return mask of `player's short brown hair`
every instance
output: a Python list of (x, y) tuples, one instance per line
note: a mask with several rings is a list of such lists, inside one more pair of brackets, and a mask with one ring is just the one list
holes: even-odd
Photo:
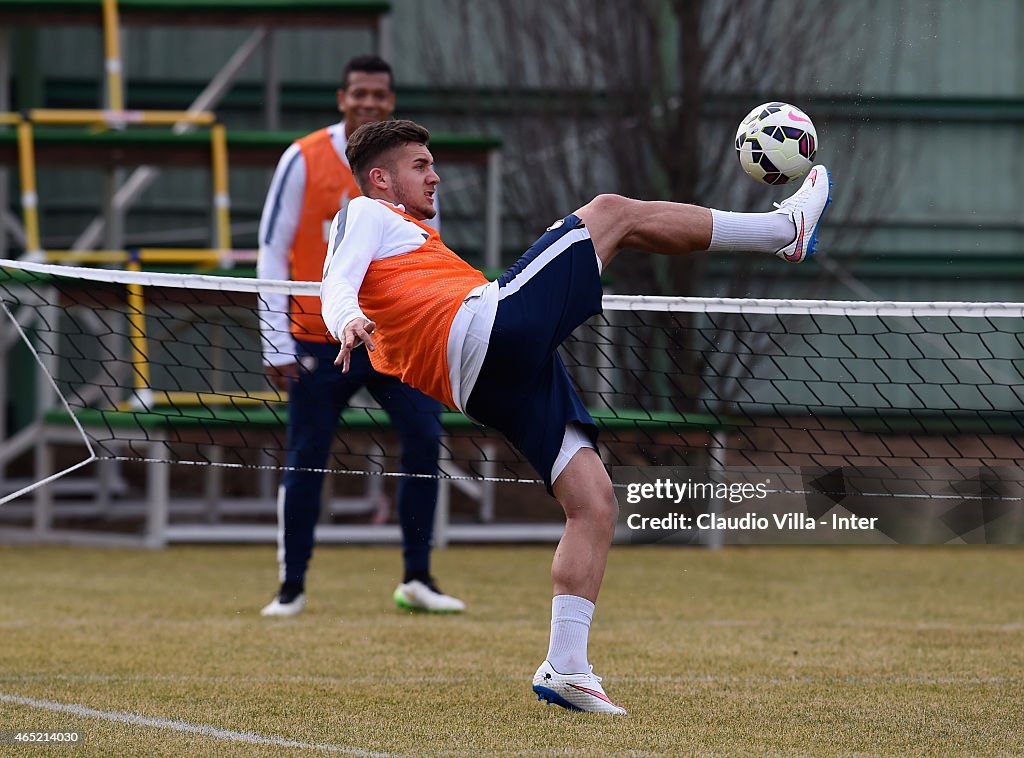
[(364, 124), (349, 137), (346, 155), (355, 180), (364, 194), (368, 171), (380, 163), (389, 151), (410, 143), (427, 146), (431, 135), (426, 128), (412, 121), (395, 119)]

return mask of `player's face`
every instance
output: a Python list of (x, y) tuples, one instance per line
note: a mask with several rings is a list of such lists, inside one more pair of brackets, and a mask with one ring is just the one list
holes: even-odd
[(395, 107), (395, 94), (391, 89), (389, 75), (385, 72), (371, 72), (351, 71), (348, 76), (346, 87), (337, 91), (338, 110), (344, 115), (347, 135), (351, 135), (357, 128), (367, 123), (382, 121), (390, 117)]
[(406, 213), (420, 220), (433, 218), (436, 214), (434, 199), (436, 187), (440, 182), (440, 178), (434, 170), (432, 155), (425, 146), (411, 143), (394, 150), (390, 167), (388, 172), (391, 185), (390, 201), (405, 206)]

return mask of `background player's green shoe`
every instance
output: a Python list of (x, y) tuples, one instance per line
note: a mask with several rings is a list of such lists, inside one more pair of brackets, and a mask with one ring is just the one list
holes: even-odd
[(459, 613), (465, 609), (465, 604), (459, 599), (445, 594), (436, 585), (432, 579), (426, 581), (418, 580), (412, 580), (398, 585), (393, 595), (396, 606), (402, 609), (420, 612), (443, 613)]

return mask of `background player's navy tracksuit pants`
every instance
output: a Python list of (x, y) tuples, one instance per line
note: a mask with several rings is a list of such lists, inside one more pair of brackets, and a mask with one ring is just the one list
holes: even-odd
[[(289, 414), (287, 468), (292, 469), (325, 469), (333, 437), (338, 431), (337, 419), (354, 393), (364, 386), (388, 413), (401, 441), (401, 472), (411, 474), (436, 475), (441, 431), (439, 415), (442, 405), (394, 378), (374, 371), (365, 348), (353, 351), (349, 373), (344, 374), (332, 363), (339, 349), (335, 344), (298, 341), (300, 364), (298, 376), (289, 384)], [(283, 479), (284, 493), (283, 512), (278, 516), (283, 533), (279, 546), (282, 550), (282, 581), (303, 583), (313, 547), (315, 526), (320, 515), (323, 472), (287, 470)], [(397, 494), (397, 509), (403, 537), (403, 557), (407, 573), (429, 573), (429, 558), (438, 488), (437, 478), (401, 478)]]

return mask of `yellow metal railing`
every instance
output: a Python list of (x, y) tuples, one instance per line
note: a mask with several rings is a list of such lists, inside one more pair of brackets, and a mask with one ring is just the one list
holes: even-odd
[[(131, 328), (129, 339), (132, 349), (133, 384), (137, 394), (148, 390), (150, 386), (149, 355), (145, 319), (145, 301), (142, 284), (127, 284), (126, 290), (128, 317)], [(127, 269), (133, 271), (141, 271), (141, 263), (133, 260), (128, 263)]]
[(104, 66), (107, 84), (107, 103), (113, 111), (122, 111), (124, 107), (122, 68), (120, 49), (120, 30), (117, 0), (103, 0), (103, 25), (105, 62)]
[(217, 120), (214, 113), (207, 111), (185, 111), (102, 109), (32, 109), (27, 112), (27, 120), (38, 125), (111, 127), (124, 125), (171, 126), (181, 123), (193, 124), (199, 126), (214, 126)]
[(108, 128), (113, 124), (131, 123), (156, 126), (186, 123), (210, 127), (210, 146), (215, 234), (217, 248), (223, 252), (217, 260), (224, 260), (224, 253), (231, 250), (229, 178), (226, 128), (215, 121), (215, 114), (208, 112), (161, 111), (111, 111), (91, 109), (62, 110), (50, 109), (32, 109), (24, 116), (12, 113), (0, 113), (0, 125), (15, 125), (17, 132), (17, 138), (23, 222), (25, 228), (26, 252), (33, 256), (51, 259), (51, 253), (42, 249), (39, 225), (34, 133), (34, 125), (85, 126)]
[(222, 124), (214, 124), (211, 129), (211, 154), (215, 217), (215, 226), (217, 234), (217, 244), (219, 248), (225, 250), (231, 247), (230, 232), (230, 209), (227, 154), (226, 131)]
[[(0, 126), (16, 126), (22, 209), (26, 254), (52, 263), (73, 264), (122, 264), (127, 270), (140, 271), (144, 264), (186, 264), (204, 267), (230, 267), (240, 261), (255, 261), (255, 251), (236, 251), (231, 249), (230, 206), (226, 128), (208, 111), (126, 110), (119, 33), (120, 26), (117, 0), (102, 0), (106, 109), (31, 109), (24, 114), (0, 113)], [(209, 128), (216, 249), (177, 248), (147, 248), (132, 250), (43, 250), (40, 231), (34, 133), (34, 126), (87, 126), (98, 132), (114, 129), (122, 130), (129, 125), (158, 126), (177, 126), (186, 124)], [(245, 398), (210, 393), (151, 391), (144, 285), (128, 284), (126, 288), (135, 399), (145, 397), (151, 402), (213, 405), (258, 403), (283, 400), (283, 396), (276, 390), (246, 393)]]
[(258, 250), (199, 248), (140, 248), (129, 250), (43, 250), (42, 257), (49, 263), (75, 265), (115, 264), (125, 264), (134, 259), (144, 264), (167, 265), (192, 265), (205, 268), (219, 267), (230, 268), (239, 263), (256, 263)]
[(26, 242), (26, 252), (30, 255), (37, 255), (42, 251), (39, 225), (38, 206), (38, 194), (36, 180), (34, 148), (31, 123), (20, 119), (17, 123), (17, 136), (23, 222)]
[[(0, 125), (16, 126), (23, 220), (27, 255), (53, 263), (70, 264), (122, 264), (127, 270), (141, 271), (144, 264), (170, 265), (185, 264), (211, 268), (217, 266), (228, 268), (241, 261), (255, 262), (256, 251), (234, 251), (231, 246), (227, 139), (225, 126), (216, 122), (214, 114), (207, 112), (151, 111), (126, 111), (119, 108), (111, 110), (83, 109), (71, 110), (33, 109), (24, 114), (0, 113)], [(73, 126), (92, 126), (103, 130), (130, 123), (151, 126), (163, 126), (184, 123), (210, 127), (210, 151), (216, 248), (146, 248), (131, 250), (43, 250), (39, 222), (34, 125)], [(132, 353), (134, 399), (121, 404), (128, 408), (144, 396), (148, 403), (199, 403), (207, 405), (250, 404), (282, 400), (283, 396), (275, 390), (263, 392), (248, 392), (244, 398), (208, 393), (150, 391), (151, 382), (144, 285), (130, 284), (125, 286), (130, 330), (128, 337)]]
[(268, 402), (272, 403), (285, 402), (287, 398), (287, 393), (275, 389), (264, 391), (246, 391), (245, 395), (222, 394), (211, 392), (172, 391), (152, 390), (149, 396), (149, 400), (152, 406), (167, 406), (177, 408), (186, 408), (191, 406), (210, 407), (221, 407), (225, 406), (242, 407), (265, 406)]

